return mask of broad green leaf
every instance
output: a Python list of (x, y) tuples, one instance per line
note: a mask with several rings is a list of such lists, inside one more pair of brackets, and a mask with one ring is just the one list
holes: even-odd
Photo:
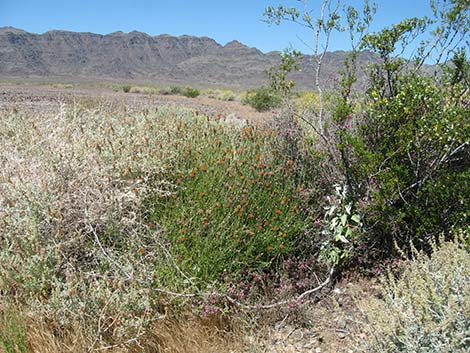
[(354, 214), (351, 218), (352, 220), (358, 224), (360, 223), (360, 216), (358, 214)]

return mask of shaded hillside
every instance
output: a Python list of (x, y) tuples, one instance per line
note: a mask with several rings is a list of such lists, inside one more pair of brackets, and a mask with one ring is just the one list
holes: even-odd
[[(184, 83), (205, 86), (213, 86), (252, 87), (261, 85), (266, 82), (265, 70), (279, 62), (279, 52), (263, 53), (257, 49), (248, 47), (237, 41), (232, 41), (224, 46), (207, 37), (181, 36), (177, 37), (166, 35), (152, 36), (136, 31), (128, 33), (116, 32), (106, 35), (60, 31), (50, 31), (40, 35), (9, 27), (0, 28), (0, 77), (32, 77), (78, 79), (108, 79), (142, 81), (158, 83)], [(346, 52), (328, 52), (324, 59), (323, 75), (322, 80), (326, 86), (332, 86), (342, 65)], [(303, 61), (302, 72), (295, 75), (299, 86), (306, 88), (313, 86), (314, 69), (312, 57), (306, 56)], [(370, 53), (362, 53), (359, 57), (359, 66), (363, 67), (374, 58)], [(359, 76), (359, 82), (364, 76), (361, 72)]]

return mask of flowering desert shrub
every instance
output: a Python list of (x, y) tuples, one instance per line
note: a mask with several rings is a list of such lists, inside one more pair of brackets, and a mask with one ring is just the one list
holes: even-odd
[(296, 238), (303, 228), (299, 195), (293, 172), (294, 162), (283, 155), (277, 146), (277, 137), (274, 131), (264, 130), (249, 126), (237, 131), (219, 122), (208, 121), (205, 117), (188, 120), (182, 119), (177, 121), (178, 128), (174, 137), (173, 148), (178, 154), (173, 166), (164, 176), (176, 186), (171, 194), (147, 198), (150, 221), (161, 224), (173, 244), (174, 253), (184, 272), (200, 280), (222, 281), (224, 277), (233, 278), (245, 271), (253, 271), (269, 268), (275, 259), (292, 251)]

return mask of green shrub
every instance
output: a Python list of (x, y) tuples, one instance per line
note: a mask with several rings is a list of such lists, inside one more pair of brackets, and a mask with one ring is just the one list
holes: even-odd
[(470, 192), (470, 124), (468, 119), (470, 108), (464, 99), (467, 89), (465, 85), (468, 61), (460, 51), (454, 58), (454, 66), (445, 67), (444, 75), (426, 76), (410, 70), (403, 59), (391, 60), (391, 54), (403, 35), (420, 29), (423, 23), (415, 19), (405, 21), (380, 34), (367, 35), (364, 47), (376, 51), (384, 60), (373, 65), (370, 76), (370, 86), (361, 105), (361, 110), (356, 112), (357, 102), (340, 96), (331, 117), (336, 126), (335, 143), (343, 176), (342, 183), (347, 184), (349, 197), (363, 216), (366, 231), (356, 242), (361, 257), (371, 255), (370, 245), (374, 244), (378, 254), (389, 256), (393, 253), (396, 243), (405, 250), (412, 239), (420, 249), (425, 249), (438, 234), (450, 234), (451, 229), (466, 226), (470, 221), (470, 204), (466, 201)]
[(190, 98), (194, 98), (200, 95), (200, 91), (198, 89), (188, 86), (187, 88), (186, 86), (182, 92), (182, 96), (183, 95)]
[(174, 95), (182, 95), (190, 98), (194, 98), (200, 95), (200, 91), (198, 89), (188, 86), (187, 86), (183, 88), (179, 86), (171, 86), (168, 91), (163, 92), (164, 94), (168, 92), (169, 94)]
[(128, 93), (130, 92), (132, 87), (129, 85), (124, 85), (123, 84), (122, 89), (124, 93)]
[(181, 133), (174, 137), (180, 152), (172, 170), (163, 178), (177, 184), (177, 190), (164, 197), (147, 199), (147, 209), (151, 210), (151, 222), (160, 224), (165, 229), (174, 249), (174, 257), (178, 259), (182, 270), (197, 281), (222, 283), (243, 273), (254, 272), (269, 268), (275, 259), (292, 251), (298, 234), (304, 227), (300, 213), (300, 201), (293, 173), (293, 163), (283, 156), (276, 147), (276, 139), (270, 132), (248, 127), (240, 131), (226, 126), (222, 123), (209, 122), (205, 119), (180, 120)]
[[(343, 143), (340, 147), (345, 164), (347, 181), (352, 187), (352, 198), (367, 200), (368, 206), (364, 208), (368, 216), (367, 223), (373, 227), (373, 241), (388, 245), (388, 251), (392, 250), (393, 240), (406, 247), (411, 238), (419, 247), (424, 248), (440, 233), (448, 234), (452, 228), (466, 226), (470, 220), (470, 204), (467, 200), (470, 193), (470, 125), (470, 108), (463, 98), (468, 89), (468, 62), (464, 52), (454, 52), (454, 67), (443, 67), (444, 75), (423, 75), (417, 68), (413, 71), (403, 59), (394, 59), (393, 54), (400, 45), (407, 45), (406, 36), (419, 34), (426, 30), (427, 22), (422, 19), (407, 19), (381, 32), (365, 35), (361, 48), (373, 50), (382, 58), (381, 62), (374, 64), (370, 74), (370, 86), (365, 100), (364, 117), (358, 134), (350, 134), (343, 128)], [(349, 124), (348, 119), (351, 115), (351, 102), (344, 102), (338, 105), (336, 120), (344, 126)], [(468, 21), (468, 6), (443, 10), (455, 12), (445, 20), (457, 21), (455, 17), (458, 13), (462, 21)], [(349, 144), (353, 147), (349, 150), (343, 147)]]
[(430, 258), (422, 253), (416, 254), (414, 260), (404, 265), (403, 271), (397, 278), (391, 274), (383, 279), (381, 299), (376, 299), (364, 304), (367, 325), (365, 327), (367, 339), (360, 342), (363, 352), (443, 353), (462, 353), (470, 351), (470, 254), (460, 246), (457, 241), (442, 244), (438, 249), (434, 248), (434, 252)]
[(436, 84), (429, 78), (407, 75), (397, 79), (394, 95), (383, 97), (375, 90), (371, 90), (364, 121), (358, 134), (344, 132), (344, 145), (350, 145), (348, 165), (349, 179), (352, 185), (356, 185), (354, 192), (358, 198), (368, 197), (367, 205), (362, 211), (368, 215), (367, 223), (374, 224), (373, 241), (381, 238), (381, 244), (388, 244), (388, 250), (393, 246), (393, 240), (404, 246), (412, 239), (418, 239), (424, 245), (431, 239), (442, 232), (449, 232), (450, 228), (465, 226), (470, 220), (470, 205), (467, 201), (470, 190), (470, 160), (468, 156), (470, 152), (470, 125), (468, 121), (470, 110), (463, 105), (451, 103), (448, 87)]
[[(352, 253), (360, 261), (393, 256), (397, 244), (404, 249), (408, 248), (410, 239), (421, 249), (427, 249), (431, 240), (441, 233), (449, 235), (452, 229), (466, 225), (470, 220), (470, 204), (467, 199), (470, 194), (470, 106), (468, 102), (468, 88), (470, 80), (470, 66), (466, 39), (470, 22), (470, 7), (464, 0), (433, 4), (432, 18), (409, 18), (374, 33), (368, 31), (376, 10), (366, 2), (362, 12), (350, 6), (343, 17), (331, 9), (329, 25), (324, 26), (324, 15), (312, 22), (307, 3), (304, 9), (292, 7), (268, 7), (265, 15), (268, 22), (278, 24), (285, 20), (303, 24), (313, 30), (318, 25), (315, 48), (324, 41), (328, 43), (331, 32), (343, 28), (350, 29), (353, 50), (346, 58), (340, 74), (339, 88), (328, 98), (324, 96), (325, 88), (317, 81), (318, 104), (310, 99), (298, 99), (296, 108), (287, 106), (291, 115), (304, 122), (315, 138), (314, 153), (322, 156), (320, 176), (312, 175), (313, 190), (323, 186), (331, 195), (323, 201), (317, 199), (317, 205), (323, 203), (323, 215), (317, 216), (318, 232), (330, 238), (320, 238), (327, 248), (345, 258)], [(287, 50), (277, 69), (269, 72), (271, 83), (288, 97), (292, 86), (285, 76), (293, 71), (294, 55)], [(367, 68), (368, 81), (365, 85), (358, 80), (359, 50), (370, 50), (375, 57)], [(338, 209), (338, 199), (331, 196), (332, 187), (337, 184), (346, 192), (341, 203), (348, 206), (348, 212)], [(404, 59), (401, 55), (408, 50), (411, 43), (419, 37), (424, 38), (412, 61)], [(431, 70), (424, 67), (424, 62), (437, 59), (436, 67)], [(256, 95), (250, 91), (245, 102), (255, 102)], [(454, 55), (453, 59), (443, 64), (440, 60)], [(354, 214), (359, 222), (349, 222)], [(349, 238), (342, 232), (350, 230)]]
[(279, 107), (282, 102), (281, 98), (274, 92), (268, 88), (261, 88), (257, 89), (248, 91), (242, 101), (243, 103), (251, 106), (255, 109), (260, 112)]

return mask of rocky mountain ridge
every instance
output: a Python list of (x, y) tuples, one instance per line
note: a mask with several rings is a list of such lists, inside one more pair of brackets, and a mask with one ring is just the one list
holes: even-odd
[[(142, 82), (150, 82), (156, 84), (173, 83), (220, 87), (256, 87), (266, 83), (265, 70), (279, 62), (279, 52), (264, 53), (255, 48), (251, 48), (235, 40), (223, 45), (210, 38), (185, 35), (177, 37), (168, 35), (151, 36), (145, 33), (135, 31), (128, 33), (118, 31), (106, 35), (91, 33), (54, 30), (40, 34), (36, 34), (10, 27), (2, 27), (0, 31), (0, 77), (37, 78), (61, 78), (69, 80), (98, 80), (103, 79)], [(321, 79), (327, 88), (335, 83), (347, 52), (330, 52), (325, 55)], [(305, 55), (301, 66), (303, 71), (293, 75), (298, 85), (304, 88), (312, 88), (314, 84), (314, 61), (311, 56)], [(359, 56), (359, 67), (363, 68), (375, 58), (372, 54), (363, 52)], [(359, 72), (359, 81), (364, 80), (364, 74)]]

